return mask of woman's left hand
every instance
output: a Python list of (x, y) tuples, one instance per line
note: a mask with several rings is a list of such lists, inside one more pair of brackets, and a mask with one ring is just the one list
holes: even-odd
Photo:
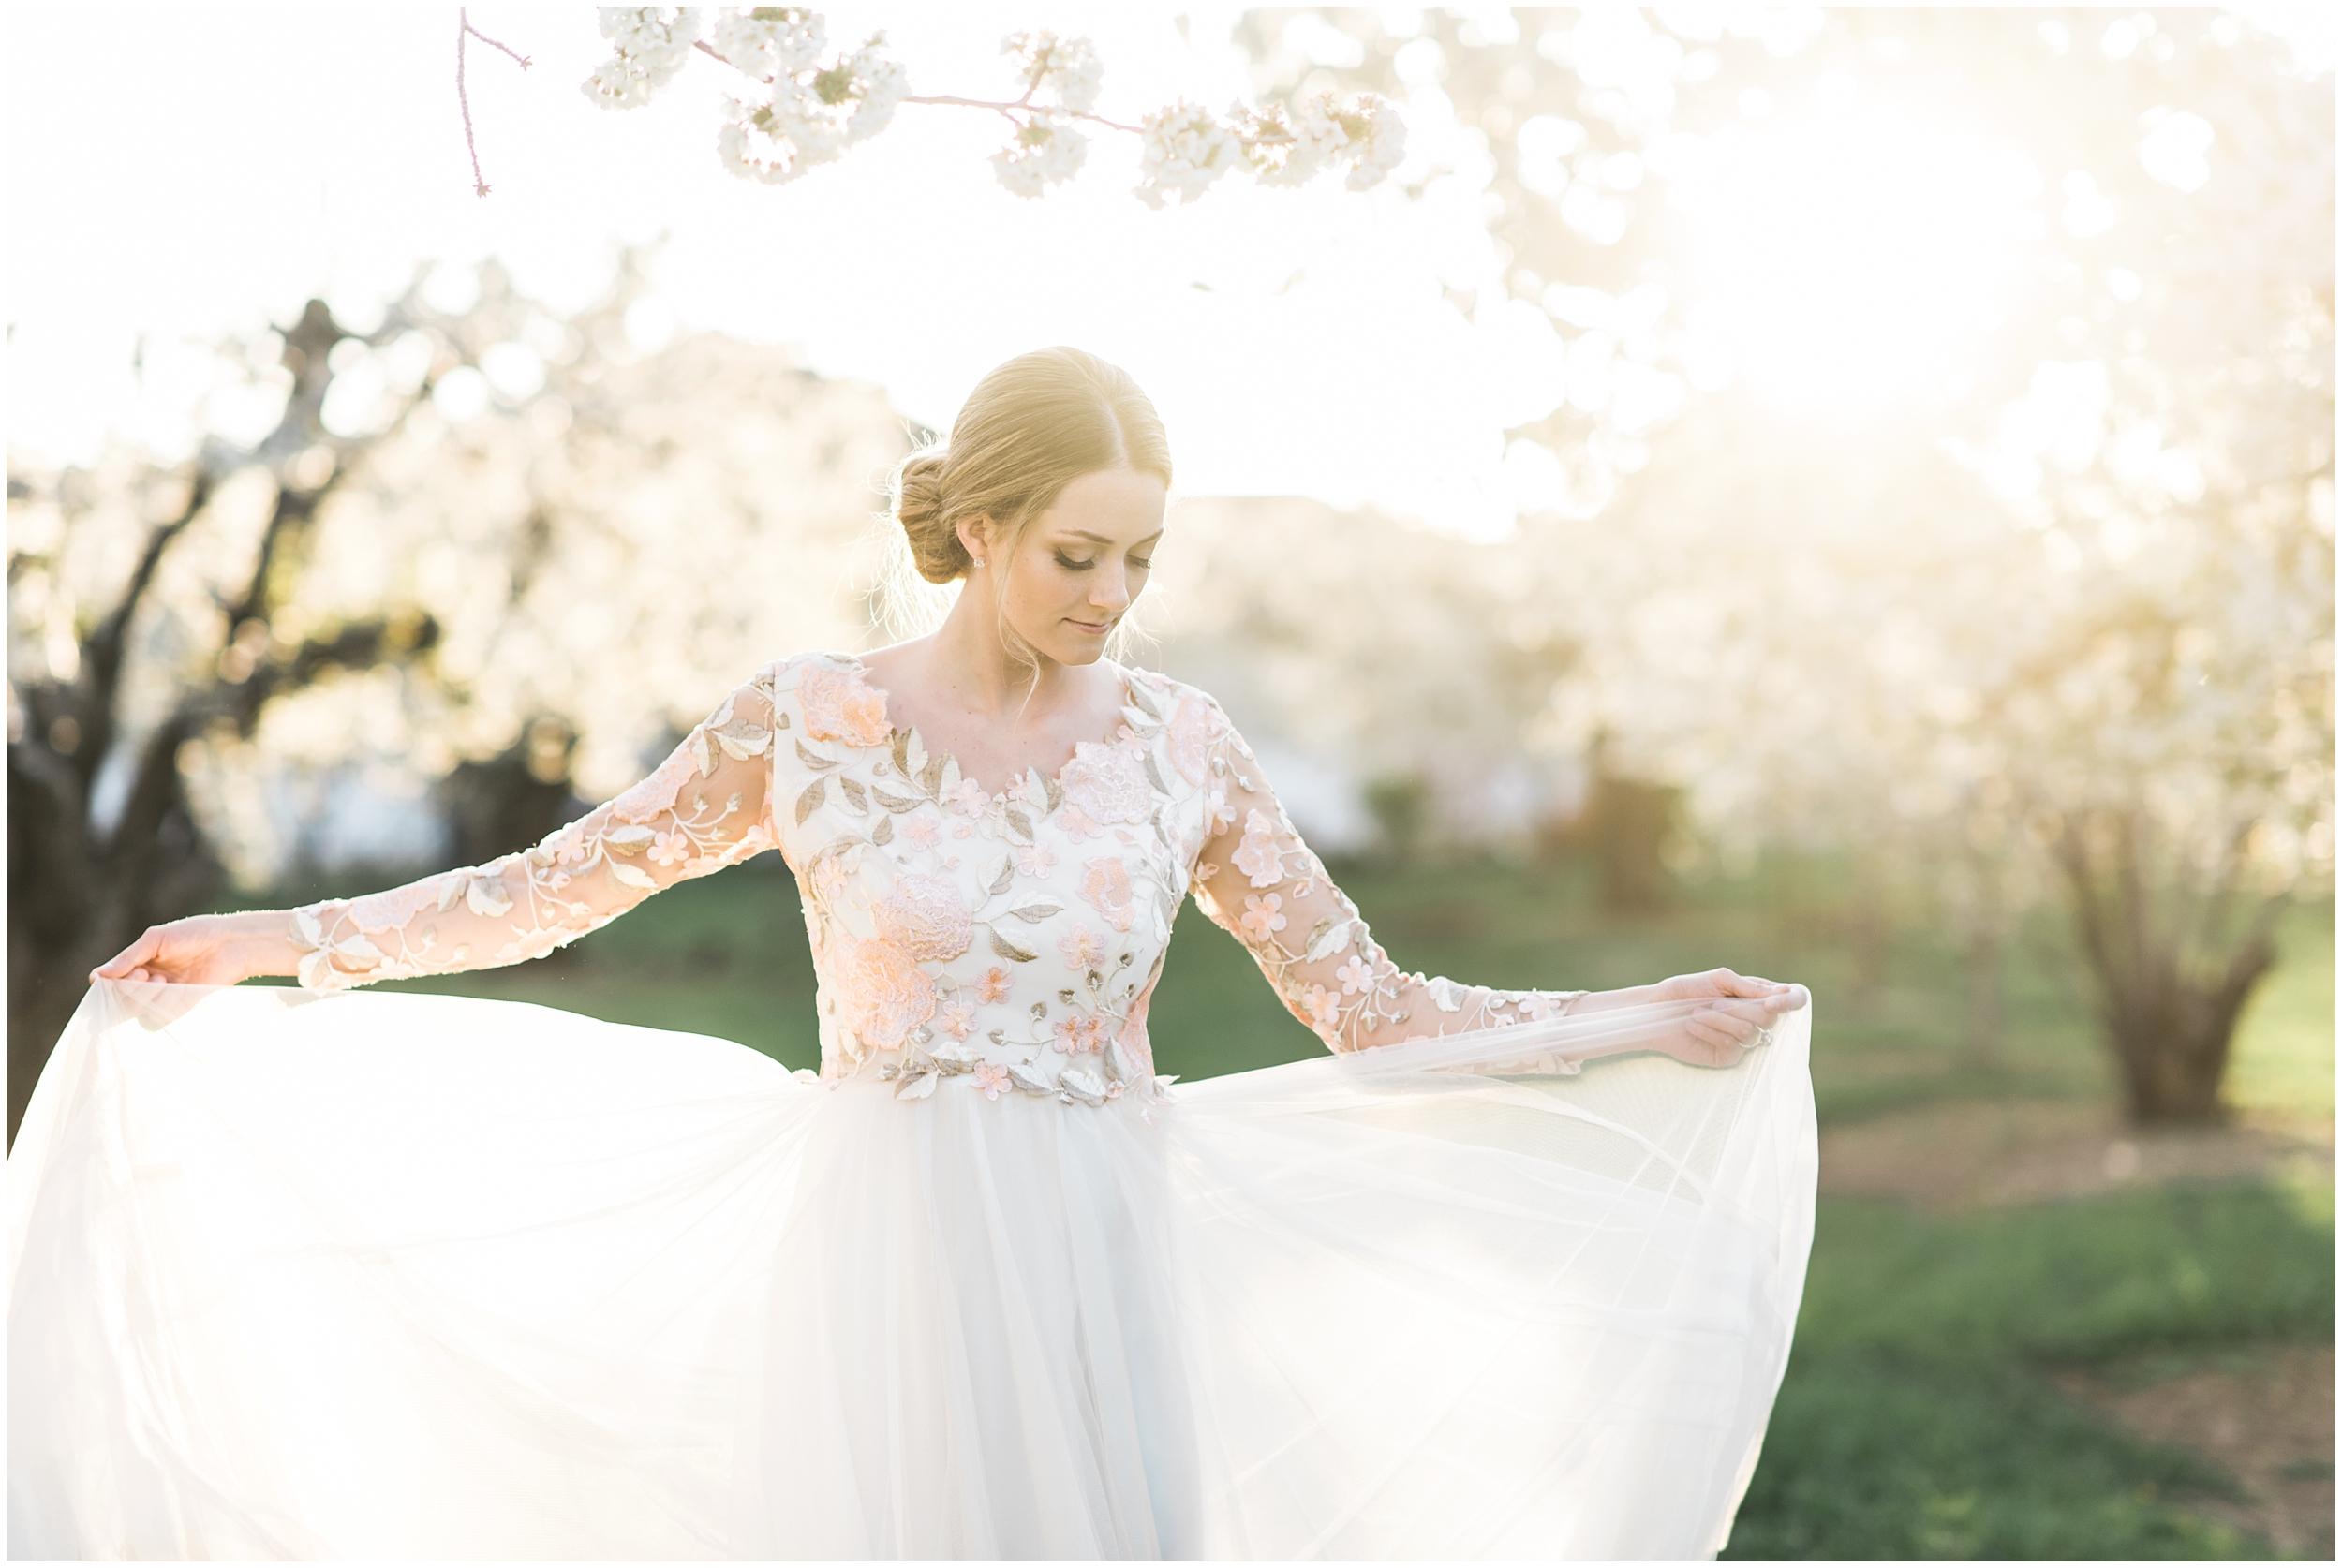
[(1649, 1001), (1709, 1001), (1714, 1004), (1691, 1013), (1675, 1035), (1658, 1047), (1669, 1055), (1693, 1065), (1725, 1067), (1734, 1065), (1750, 1046), (1770, 1042), (1772, 1027), (1781, 1016), (1809, 1003), (1810, 998), (1803, 987), (1738, 974), (1726, 968), (1671, 978), (1651, 987)]

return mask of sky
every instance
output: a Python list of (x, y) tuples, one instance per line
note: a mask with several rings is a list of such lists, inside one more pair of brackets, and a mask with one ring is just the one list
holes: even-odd
[[(1550, 475), (1505, 458), (1504, 430), (1539, 420), (1571, 393), (1569, 357), (1543, 312), (1524, 303), (1461, 314), (1446, 294), (1492, 283), (1497, 266), (1470, 179), (1446, 179), (1415, 200), (1391, 185), (1361, 196), (1329, 177), (1301, 190), (1266, 190), (1232, 176), (1192, 206), (1157, 213), (1134, 200), (1136, 139), (1100, 130), (1082, 176), (1035, 201), (1001, 190), (989, 166), (1003, 123), (985, 111), (905, 105), (888, 131), (799, 182), (770, 188), (726, 174), (713, 150), (724, 67), (697, 57), (651, 106), (615, 113), (589, 104), (578, 85), (607, 52), (588, 7), (497, 4), (470, 7), (473, 24), (535, 61), (527, 71), (475, 42), (469, 51), (470, 102), (489, 198), (474, 196), (454, 90), (455, 7), (440, 5), (182, 6), (106, 7), (14, 7), (8, 12), (7, 434), (13, 450), (42, 461), (85, 461), (111, 437), (184, 445), (209, 342), (290, 319), (313, 293), (359, 328), (422, 265), (500, 259), (525, 293), (574, 309), (606, 287), (619, 245), (657, 245), (649, 270), (671, 326), (781, 346), (812, 370), (881, 385), (905, 414), (941, 428), (985, 370), (1017, 352), (1058, 342), (1089, 348), (1132, 370), (1165, 416), (1184, 493), (1312, 496), (1342, 507), (1370, 504), (1469, 536), (1501, 535)], [(1814, 148), (1788, 140), (1769, 161), (1804, 183), (1758, 192), (1749, 170), (1726, 171), (1779, 233), (1721, 202), (1719, 315), (1740, 306), (1742, 373), (1771, 369), (1872, 395), (1877, 362), (1913, 366), (1969, 335), (1965, 318), (1922, 303), (1965, 292), (1989, 315), (1992, 257), (1968, 254), (2011, 199), (1985, 144), (1963, 128), (1901, 125), (1890, 104), (1852, 127), (1814, 122)], [(918, 94), (1008, 95), (1001, 35), (1035, 25), (1092, 36), (1107, 67), (1102, 112), (1127, 123), (1180, 96), (1215, 108), (1253, 95), (1244, 59), (1227, 45), (1234, 7), (863, 1), (823, 7), (834, 45), (884, 27)], [(1870, 179), (1919, 195), (1884, 257), (1847, 235), (1843, 188)], [(1486, 163), (1432, 97), (1410, 107), (1411, 166)], [(2332, 56), (2331, 9), (2262, 4), (2243, 8)], [(1911, 182), (1915, 158), (1943, 176)]]
[[(615, 113), (588, 104), (578, 84), (606, 52), (586, 7), (475, 5), (473, 25), (534, 59), (528, 71), (473, 42), (467, 77), (488, 199), (473, 195), (453, 85), (454, 7), (408, 5), (109, 7), (101, 34), (77, 7), (11, 7), (7, 274), (9, 440), (46, 460), (85, 459), (112, 433), (167, 444), (185, 424), (185, 387), (156, 370), (218, 336), (288, 319), (315, 293), (359, 325), (422, 264), (499, 258), (524, 290), (562, 307), (585, 303), (606, 284), (618, 244), (660, 243), (651, 274), (675, 325), (787, 347), (815, 371), (880, 384), (908, 415), (941, 426), (983, 372), (1012, 354), (1056, 342), (1089, 348), (1133, 371), (1164, 413), (1186, 493), (1312, 495), (1341, 506), (1372, 503), (1466, 532), (1500, 531), (1509, 515), (1500, 434), (1553, 406), (1553, 334), (1515, 315), (1475, 326), (1445, 303), (1443, 287), (1490, 268), (1474, 200), (1408, 201), (1396, 188), (1355, 195), (1331, 177), (1295, 192), (1226, 180), (1190, 210), (1152, 211), (1134, 199), (1136, 139), (1100, 132), (1082, 177), (1035, 201), (999, 189), (988, 162), (1003, 123), (983, 111), (906, 105), (888, 132), (795, 184), (767, 188), (723, 172), (713, 150), (723, 67), (700, 57), (649, 107)], [(1184, 37), (1166, 9), (1037, 4), (826, 7), (834, 44), (884, 26), (918, 93), (1005, 96), (1002, 33), (1035, 24), (1090, 34), (1107, 63), (1103, 113), (1127, 122), (1179, 95), (1217, 107), (1251, 94), (1242, 58), (1224, 45), (1233, 13), (1190, 8)], [(142, 406), (129, 368), (142, 336), (150, 373)], [(1416, 126), (1416, 151), (1437, 154), (1441, 127)]]

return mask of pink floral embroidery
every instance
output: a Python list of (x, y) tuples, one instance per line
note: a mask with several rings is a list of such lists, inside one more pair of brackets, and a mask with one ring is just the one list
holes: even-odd
[(979, 783), (971, 779), (963, 778), (946, 794), (945, 803), (949, 808), (967, 818), (980, 817), (991, 798)]
[(1372, 970), (1360, 956), (1355, 955), (1337, 969), (1335, 978), (1341, 982), (1344, 995), (1363, 994), (1371, 990), (1374, 983)]
[(1133, 1001), (1123, 1025), (1117, 1037), (1119, 1044), (1142, 1074), (1151, 1078), (1154, 1070), (1150, 1041), (1146, 1028), (1146, 1020), (1149, 1010), (1154, 984), (1151, 980)]
[(916, 960), (949, 960), (967, 951), (972, 939), (971, 917), (951, 883), (941, 879), (908, 874), (897, 876), (889, 894), (872, 907), (872, 919), (880, 935)]
[(819, 861), (811, 875), (811, 890), (816, 902), (824, 905), (834, 904), (844, 891), (849, 879), (845, 868), (838, 857), (831, 856)]
[(463, 879), (465, 871), (444, 874), (401, 888), (363, 895), (348, 903), (348, 919), (362, 934), (378, 935), (398, 930), (425, 910), (437, 908), (449, 877)]
[(690, 747), (681, 747), (652, 773), (610, 802), (612, 813), (620, 822), (645, 823), (671, 810), (686, 781), (699, 776)]
[(680, 831), (669, 833), (655, 834), (646, 857), (654, 864), (664, 866), (679, 865), (691, 855), (692, 848), (689, 836)]
[(837, 943), (835, 975), (843, 1021), (868, 1045), (886, 1051), (899, 1048), (910, 1031), (926, 1021), (935, 1013), (936, 996), (933, 980), (893, 942), (843, 938)]
[(956, 1001), (938, 1014), (936, 1027), (956, 1041), (964, 1041), (974, 1028), (975, 1009), (966, 1001)]
[(1214, 786), (1207, 797), (1208, 834), (1216, 834), (1234, 821), (1234, 806), (1229, 803), (1224, 787)]
[(902, 841), (912, 850), (922, 852), (932, 848), (940, 838), (941, 821), (928, 811), (922, 809), (904, 818), (901, 833)]
[(1095, 822), (1082, 807), (1069, 799), (1062, 806), (1057, 819), (1060, 829), (1073, 841), (1081, 842), (1102, 836), (1104, 830)]
[(1301, 1000), (1305, 1014), (1304, 1020), (1323, 1038), (1331, 1042), (1339, 1026), (1340, 995), (1320, 984), (1312, 984)]
[(978, 1001), (986, 1004), (997, 1003), (1006, 998), (1011, 989), (1012, 978), (1008, 970), (998, 965), (988, 969), (978, 984)]
[(1274, 932), (1284, 929), (1288, 924), (1287, 918), (1281, 912), (1282, 898), (1279, 895), (1272, 894), (1263, 896), (1247, 896), (1245, 912), (1238, 919), (1246, 937), (1256, 942), (1266, 943)]
[(1085, 925), (1077, 924), (1060, 939), (1059, 945), (1070, 970), (1082, 971), (1102, 967), (1106, 950), (1103, 939)]
[(817, 740), (844, 740), (860, 747), (883, 745), (891, 735), (883, 695), (865, 683), (859, 673), (808, 666), (800, 674), (797, 688), (808, 737)]
[(1103, 1021), (1093, 1016), (1076, 1013), (1059, 1019), (1054, 1029), (1059, 1049), (1068, 1055), (1100, 1052), (1103, 1047)]
[(1017, 873), (1026, 878), (1039, 880), (1046, 877), (1056, 865), (1058, 857), (1045, 845), (1036, 844), (1018, 848), (1014, 851)]
[(1100, 911), (1118, 931), (1129, 931), (1134, 916), (1131, 883), (1125, 863), (1118, 856), (1104, 856), (1087, 860), (1079, 895)]
[(1129, 747), (1085, 742), (1076, 745), (1075, 756), (1060, 775), (1064, 797), (1098, 823), (1143, 823), (1152, 812), (1152, 799), (1140, 755)]
[(1169, 754), (1175, 767), (1191, 785), (1201, 785), (1207, 777), (1210, 748), (1225, 729), (1215, 705), (1198, 697), (1181, 697), (1168, 733)]
[(1254, 888), (1273, 886), (1282, 880), (1282, 859), (1273, 840), (1273, 826), (1262, 811), (1254, 807), (1247, 813), (1243, 838), (1232, 859), (1238, 869), (1245, 873)]
[(988, 1100), (997, 1101), (1013, 1087), (1006, 1066), (987, 1061), (976, 1063), (971, 1075), (971, 1087)]

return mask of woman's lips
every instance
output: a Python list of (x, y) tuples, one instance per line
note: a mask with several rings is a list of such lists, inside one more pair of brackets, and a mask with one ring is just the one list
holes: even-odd
[(1095, 623), (1068, 618), (1068, 624), (1078, 630), (1102, 636), (1112, 629), (1112, 622)]

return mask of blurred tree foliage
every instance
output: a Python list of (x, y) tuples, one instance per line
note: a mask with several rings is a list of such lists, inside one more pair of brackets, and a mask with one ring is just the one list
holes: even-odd
[(876, 477), (908, 447), (908, 431), (876, 391), (813, 377), (779, 353), (713, 337), (674, 340), (629, 260), (606, 299), (571, 317), (520, 297), (494, 264), (422, 277), (363, 333), (313, 302), (290, 328), (221, 348), (224, 390), (279, 401), (274, 430), (251, 446), (215, 435), (185, 459), (121, 448), (91, 470), (38, 471), (11, 461), (9, 549), (9, 1131), (91, 969), (149, 925), (209, 906), (225, 872), (257, 884), (290, 870), (301, 838), (286, 806), (288, 778), (382, 769), (441, 779), (467, 850), (534, 837), (560, 817), (572, 790), (611, 793), (756, 664), (800, 645), (853, 641), (867, 623), (866, 535)]
[[(1553, 693), (1565, 735), (1607, 734), (1623, 776), (1682, 788), (1693, 817), (1720, 839), (1842, 848), (1891, 867), (1969, 933), (1973, 1037), (1987, 1055), (1996, 1032), (1997, 966), (2014, 913), (2053, 888), (2066, 898), (2133, 1116), (2147, 1120), (2213, 1117), (2237, 1012), (2269, 964), (2268, 925), (2282, 896), (2331, 885), (2333, 860), (2333, 81), (2231, 13), (1966, 8), (1836, 10), (1669, 6), (1464, 11), (1255, 10), (1241, 27), (1265, 88), (1320, 79), (1390, 92), (1440, 156), (1401, 173), (1424, 201), (1476, 216), (1488, 245), (1447, 278), (1459, 309), (1552, 341), (1551, 413), (1510, 433), (1522, 468), (1548, 474), (1548, 515), (1527, 525), (1549, 642), (1583, 651)], [(1725, 362), (1699, 313), (1738, 273), (1776, 286), (1780, 318), (1804, 330), (1808, 380), (1851, 366), (1836, 417), (1785, 403)], [(1931, 264), (1878, 237), (1957, 201), (1969, 176), (2009, 194), (1990, 260), (2008, 273), (1990, 307), (1964, 318), (1956, 277), (1933, 297), (1879, 272)], [(1942, 350), (1947, 372), (1916, 385), (1865, 392), (1881, 353), (1846, 331), (1870, 319)], [(1789, 177), (1866, 167), (1848, 140), (1906, 134), (1911, 167), (1816, 194)], [(1700, 202), (1723, 200), (1751, 218), (1738, 253), (1701, 268)], [(1763, 246), (1797, 252), (1845, 291), (1819, 301)], [(1769, 142), (1800, 119), (1825, 131)]]

